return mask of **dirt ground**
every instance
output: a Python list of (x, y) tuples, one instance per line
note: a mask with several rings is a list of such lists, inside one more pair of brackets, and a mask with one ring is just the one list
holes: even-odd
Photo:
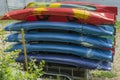
[(114, 74), (115, 72), (117, 76), (111, 79), (108, 80), (120, 80), (120, 29), (120, 25), (118, 25), (119, 28), (117, 28), (116, 35), (116, 51), (114, 59), (113, 68), (112, 72), (113, 70)]
[(114, 58), (114, 61), (112, 67), (112, 73), (116, 75), (112, 78), (103, 78), (93, 77), (92, 80), (120, 80), (120, 22), (117, 26), (116, 33), (116, 50)]

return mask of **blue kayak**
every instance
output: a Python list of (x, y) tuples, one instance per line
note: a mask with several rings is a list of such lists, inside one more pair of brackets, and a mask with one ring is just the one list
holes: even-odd
[(71, 22), (72, 23), (58, 22), (44, 22), (37, 21), (33, 22), (19, 22), (10, 24), (5, 27), (4, 30), (9, 31), (20, 31), (22, 27), (23, 28), (24, 28), (25, 31), (27, 31), (35, 29), (54, 29), (65, 30), (69, 30), (74, 31), (80, 33), (91, 35), (102, 36), (110, 36), (114, 35), (114, 26), (110, 25), (97, 25), (99, 26), (84, 24), (73, 23)]
[[(62, 53), (71, 54), (84, 57), (88, 58), (93, 59), (103, 60), (112, 61), (112, 51), (110, 50), (106, 50), (94, 49), (81, 46), (69, 45), (61, 44), (57, 44), (53, 43), (55, 44), (46, 43), (43, 43), (39, 44), (26, 44), (26, 46), (27, 52), (40, 51), (51, 52)], [(5, 50), (8, 52), (13, 51), (19, 49), (21, 49), (23, 52), (23, 45), (21, 44), (14, 44), (12, 47), (12, 48)]]
[[(64, 65), (62, 64), (72, 66), (79, 67), (87, 69), (94, 69), (107, 70), (111, 70), (111, 62), (100, 61), (98, 60), (93, 60), (85, 58), (83, 58), (75, 56), (64, 55), (58, 54), (46, 54), (36, 53), (38, 54), (34, 53), (28, 53), (27, 58), (28, 56), (28, 60), (30, 60), (32, 58), (37, 60), (37, 62), (40, 62), (41, 60), (45, 60), (45, 62), (50, 63), (55, 63), (60, 64)], [(18, 62), (24, 62), (24, 55), (22, 54), (20, 54), (18, 58), (15, 60)]]
[[(46, 32), (36, 32), (34, 33), (27, 33), (23, 36), (25, 36), (25, 40), (28, 42), (33, 41), (53, 41), (64, 42), (68, 42), (72, 43), (79, 44), (89, 47), (93, 47), (103, 49), (104, 47), (104, 49), (108, 48), (112, 48), (112, 39), (94, 37), (84, 36), (80, 36), (79, 34), (75, 34), (61, 33)], [(6, 41), (11, 42), (21, 42), (22, 40), (22, 35), (20, 34), (12, 34), (8, 36)]]

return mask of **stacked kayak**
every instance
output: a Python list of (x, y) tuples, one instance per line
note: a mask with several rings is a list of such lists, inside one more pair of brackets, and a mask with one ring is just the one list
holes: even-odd
[(110, 13), (117, 14), (117, 7), (111, 6), (106, 6), (98, 4), (96, 4), (85, 2), (62, 2), (48, 3), (41, 3), (35, 2), (31, 2), (24, 8), (40, 8), (41, 6), (41, 8), (45, 7), (54, 8), (61, 8), (59, 7), (66, 8), (79, 8), (77, 9), (81, 8), (89, 11), (105, 12)]
[(14, 20), (20, 20), (35, 21), (42, 21), (40, 20), (49, 21), (65, 22), (72, 22), (81, 23), (85, 23), (97, 25), (104, 24), (115, 24), (115, 18), (116, 20), (115, 14), (109, 13), (96, 12), (84, 10), (83, 9), (69, 8), (24, 8), (26, 9), (17, 10), (8, 12), (8, 13), (3, 16), (1, 20), (5, 20), (9, 19)]
[[(47, 54), (43, 55), (45, 54), (35, 53), (28, 53), (29, 55), (28, 54), (28, 59), (29, 61), (31, 57), (36, 59), (38, 63), (40, 60), (45, 60), (46, 62), (53, 63), (61, 64), (66, 65), (66, 64), (69, 65), (75, 66), (79, 67), (79, 66), (84, 68), (93, 69), (98, 69), (107, 70), (111, 70), (111, 63), (109, 62), (104, 62), (106, 61), (101, 62), (98, 60), (93, 60), (85, 58), (83, 58), (76, 56), (71, 56), (56, 54)], [(19, 58), (16, 59), (16, 61), (20, 62), (24, 62), (24, 55), (21, 55), (20, 53)]]
[(111, 64), (112, 64), (115, 51), (114, 46), (115, 48), (115, 29), (114, 25), (116, 21), (117, 9), (116, 7), (110, 6), (99, 5), (90, 3), (74, 2), (68, 2), (44, 3), (32, 2), (27, 5), (24, 9), (11, 11), (5, 14), (1, 19), (2, 20), (21, 20), (18, 22), (9, 24), (3, 29), (6, 31), (10, 31), (14, 32), (6, 37), (5, 41), (9, 42), (13, 42), (17, 43), (12, 45), (12, 48), (5, 50), (6, 52), (10, 52), (15, 50), (17, 49), (21, 49), (21, 51), (19, 57), (15, 60), (18, 62), (24, 62), (23, 48), (22, 39), (21, 29), (24, 29), (25, 32), (24, 37), (26, 42), (26, 46), (28, 58), (28, 60), (31, 58), (35, 58), (38, 62), (42, 60), (44, 60), (48, 63), (54, 63), (72, 66), (83, 67), (81, 68), (90, 69), (111, 70)]

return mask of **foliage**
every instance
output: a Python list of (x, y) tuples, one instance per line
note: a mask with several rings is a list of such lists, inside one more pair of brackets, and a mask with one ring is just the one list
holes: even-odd
[(117, 27), (115, 28), (120, 28), (120, 21), (117, 21), (115, 25)]
[(91, 72), (93, 77), (108, 78), (112, 78), (116, 76), (116, 74), (111, 71), (101, 71), (95, 70), (97, 71), (93, 71)]
[(37, 78), (42, 76), (44, 72), (43, 73), (43, 68), (45, 64), (45, 62), (43, 61), (40, 62), (38, 66), (36, 63), (36, 60), (35, 59), (31, 59), (31, 61), (29, 63), (29, 69), (28, 73), (27, 71), (24, 71), (23, 67), (24, 66), (20, 64), (22, 63), (16, 63), (15, 60), (18, 56), (20, 51), (21, 50), (18, 50), (10, 52), (4, 52), (4, 51), (6, 47), (7, 44), (8, 46), (8, 43), (2, 41), (5, 39), (5, 34), (6, 32), (1, 29), (0, 30), (0, 80), (37, 80)]

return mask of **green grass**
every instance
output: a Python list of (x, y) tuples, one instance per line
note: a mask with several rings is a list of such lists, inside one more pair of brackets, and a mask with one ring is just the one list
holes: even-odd
[(120, 21), (117, 21), (116, 24), (116, 28), (120, 28)]
[[(18, 22), (15, 20), (0, 20), (0, 25), (2, 25), (2, 27), (6, 26), (8, 24), (14, 22)], [(0, 17), (1, 19), (1, 15)]]
[(10, 23), (14, 22), (18, 22), (14, 20), (0, 20), (0, 25), (3, 27)]
[(114, 73), (111, 71), (102, 71), (96, 70), (91, 72), (92, 76), (92, 77), (105, 78), (111, 78), (116, 77), (116, 73)]

